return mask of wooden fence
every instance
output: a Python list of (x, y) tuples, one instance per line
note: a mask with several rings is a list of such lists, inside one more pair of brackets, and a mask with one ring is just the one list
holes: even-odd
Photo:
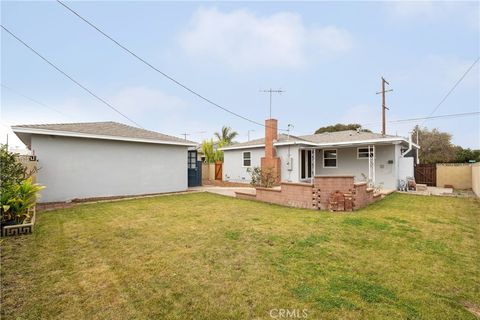
[(428, 186), (436, 186), (436, 164), (419, 164), (415, 166), (415, 172), (414, 170), (415, 179), (416, 183), (422, 184), (426, 184)]

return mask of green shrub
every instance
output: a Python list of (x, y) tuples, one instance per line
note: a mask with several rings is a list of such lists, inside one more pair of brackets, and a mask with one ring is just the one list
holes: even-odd
[(13, 221), (17, 224), (21, 224), (30, 221), (31, 217), (30, 214), (30, 210), (36, 203), (37, 197), (37, 193), (45, 187), (43, 187), (33, 183), (31, 178), (29, 178), (16, 185), (4, 189), (0, 197), (0, 207), (2, 214), (2, 222)]
[(3, 195), (4, 189), (9, 190), (13, 186), (18, 184), (22, 181), (27, 177), (27, 169), (17, 160), (17, 156), (13, 153), (8, 151), (7, 146), (2, 144), (0, 147), (0, 191)]
[(254, 167), (253, 169), (249, 168), (247, 170), (251, 175), (251, 180), (250, 184), (255, 187), (261, 187), (272, 188), (276, 181), (276, 178), (273, 173), (273, 169), (271, 168), (265, 168), (263, 169), (259, 167)]

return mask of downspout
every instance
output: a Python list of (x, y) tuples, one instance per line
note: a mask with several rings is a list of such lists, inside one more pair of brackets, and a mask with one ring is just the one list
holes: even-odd
[(412, 132), (410, 132), (409, 137), (409, 147), (406, 151), (401, 154), (402, 158), (403, 157), (407, 154), (413, 149), (412, 138)]

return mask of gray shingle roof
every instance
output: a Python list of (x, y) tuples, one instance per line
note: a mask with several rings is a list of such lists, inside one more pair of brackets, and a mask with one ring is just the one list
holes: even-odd
[(358, 132), (354, 130), (345, 130), (347, 131), (329, 132), (320, 134), (316, 134), (300, 136), (301, 139), (316, 143), (329, 143), (352, 142), (366, 140), (372, 140), (390, 138), (402, 138), (400, 137), (391, 135), (387, 135), (383, 136), (382, 134), (370, 132)]
[(77, 133), (90, 135), (107, 136), (134, 139), (145, 139), (159, 141), (163, 141), (172, 143), (191, 144), (195, 145), (197, 143), (176, 137), (159, 133), (154, 131), (147, 130), (115, 122), (87, 122), (85, 123), (70, 123), (48, 124), (17, 125), (12, 127), (15, 132), (15, 128), (36, 129)]
[[(368, 140), (374, 140), (398, 138), (399, 140), (403, 140), (404, 138), (399, 136), (387, 135), (383, 136), (382, 134), (369, 132), (359, 132), (352, 130), (345, 131), (326, 133), (298, 136), (279, 134), (277, 141), (278, 143), (290, 141), (302, 142), (302, 141), (319, 144), (340, 143), (344, 143)], [(228, 148), (245, 148), (253, 146), (264, 146), (264, 138), (261, 138), (242, 143), (237, 143), (230, 146)]]

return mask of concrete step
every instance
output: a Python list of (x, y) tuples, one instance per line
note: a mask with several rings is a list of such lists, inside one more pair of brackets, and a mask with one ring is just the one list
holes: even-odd
[(416, 191), (428, 191), (427, 186), (426, 184), (416, 184)]

